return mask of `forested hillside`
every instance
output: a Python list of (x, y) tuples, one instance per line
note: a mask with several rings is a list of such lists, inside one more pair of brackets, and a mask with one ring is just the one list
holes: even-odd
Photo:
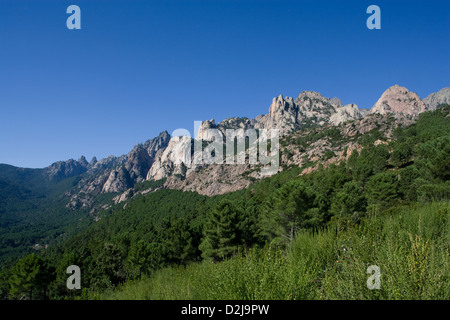
[[(300, 174), (313, 163), (306, 163), (302, 166), (286, 166), (281, 173), (254, 183), (247, 189), (212, 197), (174, 190), (159, 190), (113, 206), (99, 214), (100, 221), (37, 254), (27, 256), (0, 273), (0, 293), (4, 299), (28, 298), (32, 299), (95, 298), (283, 299), (322, 298), (374, 299), (437, 298), (448, 299), (449, 264), (450, 130), (450, 106), (446, 105), (435, 111), (421, 113), (417, 122), (409, 126), (395, 129), (392, 140), (383, 139), (383, 134), (373, 130), (358, 138), (364, 148), (354, 151), (340, 162), (320, 167), (308, 174)], [(364, 291), (367, 277), (366, 270), (369, 265), (379, 265), (383, 272), (383, 291)], [(71, 293), (66, 287), (66, 267), (78, 264), (82, 273), (82, 289)], [(296, 145), (300, 148), (305, 141), (298, 140)]]
[(89, 224), (88, 215), (86, 211), (81, 210), (76, 213), (65, 207), (66, 201), (61, 197), (62, 193), (72, 188), (77, 182), (78, 177), (73, 177), (59, 181), (49, 181), (42, 173), (42, 169), (30, 169), (18, 168), (6, 165), (0, 165), (0, 268), (7, 266), (24, 255), (40, 251), (49, 243), (56, 241), (67, 232), (74, 231)]

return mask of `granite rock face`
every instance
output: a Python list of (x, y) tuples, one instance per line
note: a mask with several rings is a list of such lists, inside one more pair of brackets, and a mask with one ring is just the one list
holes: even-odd
[(450, 104), (450, 87), (446, 87), (444, 88), (443, 88), (437, 92), (429, 95), (424, 99), (423, 100), (427, 108), (427, 110), (435, 110), (441, 106), (445, 104)]
[(102, 192), (123, 192), (135, 184), (146, 180), (149, 171), (158, 156), (162, 154), (169, 143), (170, 137), (166, 130), (164, 131), (155, 138), (147, 141), (143, 144), (136, 145), (126, 156), (122, 166), (118, 168), (113, 169), (110, 174), (108, 179), (102, 189)]
[(107, 193), (111, 192), (114, 193), (121, 192), (129, 188), (131, 184), (131, 179), (128, 171), (122, 166), (112, 170), (109, 175), (107, 180), (103, 186), (102, 191), (102, 192)]
[(358, 108), (356, 104), (348, 104), (348, 105), (336, 108), (336, 113), (335, 113), (330, 116), (330, 122), (334, 125), (338, 125), (341, 123), (351, 120), (361, 119), (364, 116)]
[(171, 138), (168, 145), (165, 149), (161, 156), (157, 157), (156, 158), (147, 175), (147, 180), (159, 180), (173, 174), (181, 175), (185, 173), (186, 167), (191, 165), (191, 149), (192, 139), (188, 136), (176, 136)]
[(137, 183), (145, 180), (148, 171), (153, 162), (153, 158), (149, 154), (146, 148), (145, 149), (143, 145), (137, 144), (128, 155), (128, 158), (124, 165), (124, 169), (129, 173), (130, 179), (133, 183)]
[(170, 134), (165, 130), (159, 134), (156, 138), (148, 140), (143, 144), (143, 146), (147, 151), (150, 158), (154, 159), (155, 157), (158, 153), (162, 153), (167, 146), (170, 140)]
[(80, 175), (88, 171), (90, 168), (89, 164), (84, 156), (83, 156), (77, 161), (73, 159), (70, 159), (66, 161), (59, 161), (54, 163), (48, 167), (44, 168), (44, 173), (47, 178), (52, 181), (58, 181), (63, 179), (72, 177)]
[(371, 114), (376, 113), (384, 115), (391, 114), (397, 117), (416, 118), (419, 113), (426, 111), (426, 107), (424, 103), (415, 92), (409, 91), (407, 88), (395, 85), (386, 90), (375, 104), (370, 111)]
[[(255, 128), (270, 129), (279, 129), (281, 137), (293, 131), (307, 127), (329, 123), (332, 115), (338, 113), (338, 109), (343, 107), (342, 102), (337, 98), (330, 99), (322, 96), (320, 93), (311, 91), (302, 91), (294, 101), (290, 96), (285, 98), (281, 95), (272, 99), (272, 103), (269, 108), (269, 114), (259, 116), (255, 119), (256, 123)], [(353, 120), (350, 115), (341, 112), (339, 118), (343, 121)], [(347, 118), (343, 119), (344, 115)]]

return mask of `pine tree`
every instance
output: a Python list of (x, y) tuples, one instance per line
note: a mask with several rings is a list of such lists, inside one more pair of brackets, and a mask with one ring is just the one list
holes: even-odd
[(167, 256), (168, 262), (178, 265), (184, 264), (190, 260), (194, 258), (197, 252), (198, 243), (194, 248), (194, 242), (193, 233), (189, 224), (189, 221), (184, 217), (175, 219), (171, 219), (170, 226), (167, 230), (166, 238), (164, 241), (164, 245), (168, 248)]
[(274, 240), (279, 243), (287, 243), (292, 245), (296, 232), (302, 227), (310, 223), (316, 224), (317, 217), (320, 213), (317, 207), (318, 206), (316, 202), (319, 198), (317, 194), (308, 186), (302, 181), (290, 181), (284, 185), (274, 193), (267, 203), (262, 223), (262, 228), (267, 237)]
[(240, 211), (232, 201), (228, 200), (223, 200), (216, 205), (216, 207), (208, 214), (204, 229), (204, 237), (199, 248), (202, 252), (202, 258), (211, 258), (215, 261), (220, 261), (232, 255), (237, 249), (239, 242), (240, 244), (239, 232), (239, 221)]
[(118, 284), (124, 278), (123, 269), (123, 258), (122, 254), (116, 245), (110, 243), (106, 243), (101, 251), (97, 257), (96, 263), (98, 270), (106, 281), (108, 286), (114, 286)]
[(132, 273), (137, 272), (140, 279), (143, 271), (145, 273), (149, 269), (150, 261), (150, 250), (149, 245), (142, 240), (138, 241), (131, 246), (130, 251), (128, 255), (128, 261), (127, 261)]
[(0, 300), (4, 300), (8, 299), (8, 295), (10, 290), (9, 277), (10, 279), (10, 272), (8, 269), (4, 269), (0, 271)]
[(38, 297), (40, 292), (42, 292), (41, 297), (45, 299), (47, 294), (47, 288), (54, 277), (54, 269), (50, 267), (46, 261), (37, 255), (31, 254), (19, 260), (12, 269), (10, 279), (10, 288), (11, 286), (10, 294), (14, 297), (19, 298), (19, 299), (27, 295), (31, 301), (36, 294), (32, 293), (38, 291)]
[(392, 203), (396, 199), (398, 198), (398, 185), (399, 183), (398, 178), (398, 174), (390, 172), (385, 173), (379, 173), (370, 178), (370, 180), (368, 181), (366, 189), (368, 197), (368, 203), (371, 205), (376, 205), (385, 206)]

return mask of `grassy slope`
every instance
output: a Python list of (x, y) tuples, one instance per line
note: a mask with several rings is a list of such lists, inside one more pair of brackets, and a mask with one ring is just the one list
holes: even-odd
[[(372, 214), (360, 225), (336, 232), (335, 226), (331, 225), (327, 230), (316, 234), (306, 233), (299, 235), (291, 250), (284, 252), (267, 248), (250, 250), (245, 256), (240, 255), (221, 263), (204, 262), (192, 264), (186, 267), (168, 268), (158, 271), (148, 278), (128, 282), (113, 291), (91, 296), (91, 298), (110, 299), (449, 299), (450, 295), (449, 226), (450, 204), (446, 202), (420, 205), (415, 207), (399, 207), (383, 213)], [(369, 275), (366, 271), (369, 265), (378, 265), (381, 270), (381, 290), (368, 290), (366, 284)]]

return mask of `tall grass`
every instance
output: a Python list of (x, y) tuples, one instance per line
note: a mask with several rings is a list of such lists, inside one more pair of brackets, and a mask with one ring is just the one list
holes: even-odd
[[(141, 280), (128, 282), (111, 291), (98, 294), (91, 294), (90, 298), (109, 299), (243, 299), (379, 299), (449, 299), (450, 270), (449, 261), (449, 222), (450, 208), (449, 203), (434, 203), (413, 207), (398, 207), (389, 211), (368, 216), (361, 224), (338, 231), (335, 225), (331, 225), (327, 230), (317, 233), (304, 232), (297, 235), (295, 242), (290, 250), (286, 251), (268, 246), (263, 249), (253, 248), (224, 262), (216, 263), (206, 261), (183, 267), (175, 267), (162, 269)], [(367, 289), (367, 268), (371, 265), (378, 265), (381, 273), (381, 289)]]

